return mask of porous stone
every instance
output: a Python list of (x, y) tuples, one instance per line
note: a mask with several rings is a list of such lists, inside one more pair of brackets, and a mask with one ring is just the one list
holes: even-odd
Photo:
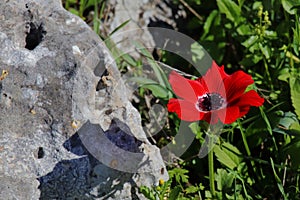
[(168, 176), (158, 148), (149, 143), (141, 126), (139, 113), (130, 103), (125, 85), (110, 53), (96, 34), (79, 18), (64, 10), (59, 0), (21, 0), (17, 1), (0, 1), (0, 73), (4, 70), (8, 70), (8, 75), (2, 76), (0, 83), (0, 199), (143, 199), (142, 195), (138, 193), (137, 187), (143, 185), (151, 186), (157, 184), (160, 179), (168, 180)]

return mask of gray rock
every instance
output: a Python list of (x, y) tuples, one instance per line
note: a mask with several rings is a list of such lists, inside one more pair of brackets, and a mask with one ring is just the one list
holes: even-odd
[(138, 193), (137, 187), (143, 185), (151, 186), (158, 183), (159, 179), (167, 180), (168, 176), (158, 148), (149, 143), (141, 126), (139, 113), (130, 103), (126, 88), (120, 74), (104, 44), (81, 19), (69, 13), (63, 9), (59, 0), (22, 0), (18, 1), (0, 1), (0, 70), (8, 70), (8, 75), (1, 78), (0, 87), (0, 199), (139, 199), (143, 199), (142, 195)]
[[(107, 3), (107, 16), (101, 24), (100, 29), (103, 34), (108, 34), (112, 32), (123, 23), (129, 20), (129, 22), (121, 29), (111, 36), (111, 39), (117, 44), (118, 48), (127, 53), (129, 53), (136, 58), (140, 58), (140, 56), (136, 51), (132, 51), (129, 47), (132, 46), (131, 41), (139, 41), (147, 48), (151, 51), (156, 45), (155, 36), (147, 27), (158, 27), (172, 29), (177, 30), (177, 24), (176, 20), (186, 17), (186, 13), (181, 5), (174, 5), (172, 0), (132, 0), (128, 1), (120, 0), (108, 0)], [(126, 34), (127, 30), (130, 33)]]

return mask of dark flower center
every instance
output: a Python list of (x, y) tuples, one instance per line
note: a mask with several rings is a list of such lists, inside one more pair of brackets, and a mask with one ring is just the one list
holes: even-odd
[(224, 107), (225, 103), (225, 100), (220, 94), (216, 93), (207, 93), (203, 95), (199, 97), (198, 96), (198, 100), (196, 106), (197, 107), (199, 111), (206, 111), (217, 110)]

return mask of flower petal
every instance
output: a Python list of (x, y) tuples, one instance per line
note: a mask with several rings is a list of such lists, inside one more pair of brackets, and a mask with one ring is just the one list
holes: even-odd
[(205, 88), (210, 93), (217, 93), (224, 97), (226, 97), (225, 88), (223, 81), (223, 79), (226, 79), (229, 75), (228, 76), (224, 70), (224, 66), (220, 67), (213, 61), (213, 62), (211, 67), (202, 78), (198, 79), (198, 80)]
[(202, 112), (200, 112), (196, 109), (195, 104), (191, 103), (191, 102), (179, 99), (171, 98), (173, 99), (170, 99), (167, 105), (168, 111), (171, 112), (175, 112), (178, 116), (181, 119), (187, 121), (195, 121), (202, 120), (204, 113)]
[(232, 107), (223, 108), (225, 109), (218, 110), (217, 115), (218, 113), (218, 117), (222, 123), (223, 122), (225, 124), (230, 124), (234, 122), (238, 119), (240, 115), (240, 111), (238, 106), (230, 106)]
[[(211, 65), (212, 70), (218, 70), (218, 71), (217, 73), (222, 77), (220, 78), (224, 79), (230, 76), (230, 75), (227, 74), (224, 69), (224, 65), (223, 65), (219, 67), (217, 63), (213, 60), (212, 63), (212, 67)], [(210, 71), (208, 70), (206, 74), (205, 75)]]
[(252, 90), (249, 91), (241, 96), (237, 101), (235, 105), (240, 106), (238, 107), (251, 106), (257, 106), (257, 107), (262, 105), (264, 102), (264, 98), (260, 97), (256, 91)]
[(239, 118), (242, 117), (248, 113), (250, 109), (250, 106), (242, 106), (244, 107), (240, 107), (240, 113)]
[(212, 112), (209, 112), (205, 113), (202, 120), (203, 120), (210, 124), (216, 124), (218, 122), (218, 118), (212, 118)]
[[(220, 66), (220, 67), (219, 71), (222, 78), (224, 81), (224, 79), (229, 77), (230, 75), (227, 74), (224, 69), (224, 65)], [(218, 65), (214, 62), (213, 60), (213, 64)]]
[(174, 71), (173, 70), (169, 76), (169, 81), (175, 94), (179, 97), (180, 97), (191, 102), (197, 102), (198, 98), (198, 96), (201, 96), (206, 92), (202, 85), (197, 81), (187, 79), (180, 75)]
[(254, 82), (251, 76), (242, 71), (238, 71), (227, 77), (224, 81), (225, 86), (226, 90), (226, 94), (227, 102), (229, 103), (240, 97), (240, 96), (244, 94), (245, 91), (248, 86), (254, 83)]

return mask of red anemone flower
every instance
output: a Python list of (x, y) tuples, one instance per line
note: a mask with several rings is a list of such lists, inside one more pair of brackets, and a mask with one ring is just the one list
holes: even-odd
[(242, 71), (238, 71), (229, 76), (224, 70), (224, 66), (220, 67), (213, 61), (211, 68), (207, 71), (205, 75), (195, 80), (190, 80), (185, 78), (174, 71), (169, 75), (169, 81), (175, 94), (180, 98), (178, 99), (174, 98), (170, 99), (167, 106), (169, 112), (175, 112), (181, 120), (192, 121), (204, 120), (211, 124), (216, 124), (219, 120), (224, 124), (231, 124), (239, 118), (247, 114), (251, 106), (261, 106), (265, 100), (259, 96), (256, 91), (252, 90), (245, 92), (246, 88), (254, 82), (251, 76)]

